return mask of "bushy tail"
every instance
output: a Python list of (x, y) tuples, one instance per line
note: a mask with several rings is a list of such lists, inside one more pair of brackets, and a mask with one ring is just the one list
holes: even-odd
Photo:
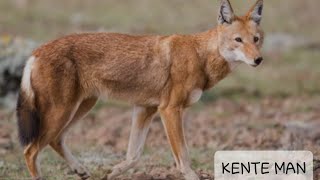
[(23, 75), (22, 79), (21, 88), (19, 94), (17, 105), (17, 119), (18, 131), (20, 143), (24, 146), (28, 145), (29, 144), (37, 138), (38, 138), (40, 130), (40, 119), (38, 110), (36, 106), (35, 100), (35, 96), (31, 85), (31, 74), (32, 66), (34, 61), (34, 57), (31, 57), (27, 62), (26, 66), (25, 66)]

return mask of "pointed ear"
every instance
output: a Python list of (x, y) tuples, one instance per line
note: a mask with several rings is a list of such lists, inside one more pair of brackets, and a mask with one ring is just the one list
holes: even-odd
[(231, 24), (234, 19), (234, 13), (230, 3), (229, 0), (221, 0), (221, 3), (218, 16), (218, 23), (221, 24), (228, 23), (226, 24)]
[(263, 4), (263, 0), (258, 0), (254, 6), (250, 9), (247, 15), (247, 18), (250, 20), (254, 20), (252, 21), (256, 22), (259, 26), (261, 21), (262, 16)]

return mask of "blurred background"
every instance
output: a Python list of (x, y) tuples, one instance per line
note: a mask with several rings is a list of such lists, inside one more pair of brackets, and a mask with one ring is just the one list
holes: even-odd
[[(260, 149), (309, 150), (313, 152), (315, 157), (315, 167), (319, 167), (318, 162), (320, 158), (320, 22), (319, 14), (320, 0), (265, 0), (262, 25), (266, 33), (266, 39), (263, 50), (265, 60), (262, 66), (252, 68), (246, 65), (241, 65), (228, 77), (202, 97), (201, 101), (189, 110), (185, 117), (186, 134), (193, 166), (202, 178), (212, 179), (213, 167), (213, 156), (215, 151), (239, 149), (254, 150)], [(43, 43), (71, 33), (107, 31), (135, 34), (188, 34), (207, 30), (216, 26), (218, 0), (120, 0), (0, 0), (0, 179), (21, 179), (29, 176), (23, 161), (22, 150), (17, 141), (14, 112), (17, 93), (24, 63), (34, 49)], [(112, 101), (100, 101), (89, 115), (72, 129), (68, 139), (68, 143), (76, 156), (85, 164), (92, 173), (94, 179), (101, 177), (115, 164), (124, 158), (129, 135), (131, 106), (122, 102)], [(157, 117), (151, 128), (142, 160), (136, 167), (118, 179), (182, 179), (173, 167), (174, 163), (159, 117)], [(43, 173), (47, 179), (76, 179), (66, 164), (50, 149), (46, 149), (41, 156)], [(231, 0), (236, 14), (244, 14), (254, 4), (254, 0), (239, 1)], [(318, 179), (318, 170), (315, 174)]]

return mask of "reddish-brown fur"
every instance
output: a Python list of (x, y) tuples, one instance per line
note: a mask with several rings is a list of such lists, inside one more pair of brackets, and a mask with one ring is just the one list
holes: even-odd
[[(30, 173), (35, 178), (40, 177), (36, 164), (37, 155), (48, 143), (63, 157), (68, 158), (63, 146), (63, 135), (72, 123), (80, 119), (92, 108), (99, 97), (105, 97), (127, 101), (143, 109), (138, 111), (136, 118), (138, 125), (134, 128), (142, 130), (149, 124), (156, 111), (160, 112), (177, 165), (186, 176), (186, 178), (195, 179), (194, 175), (190, 169), (183, 131), (182, 115), (185, 108), (191, 105), (190, 94), (196, 89), (204, 91), (214, 86), (231, 72), (230, 65), (219, 52), (219, 33), (234, 33), (245, 34), (248, 39), (255, 31), (260, 33), (263, 40), (263, 32), (250, 20), (249, 15), (242, 17), (235, 17), (232, 31), (228, 25), (219, 25), (217, 29), (213, 29), (202, 33), (191, 35), (149, 36), (135, 36), (113, 33), (94, 33), (74, 34), (56, 40), (42, 46), (32, 53), (35, 58), (30, 79), (34, 98), (34, 102), (37, 112), (40, 116), (39, 134), (27, 143), (24, 152)], [(245, 54), (254, 59), (259, 53), (262, 41), (257, 45), (248, 43), (244, 48)], [(88, 174), (77, 172), (84, 180)], [(224, 43), (229, 43), (230, 39), (224, 39)], [(26, 90), (21, 88), (23, 94)]]

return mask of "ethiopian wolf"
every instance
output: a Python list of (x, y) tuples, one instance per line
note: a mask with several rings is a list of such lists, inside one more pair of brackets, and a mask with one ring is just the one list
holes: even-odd
[(41, 179), (37, 157), (43, 148), (49, 145), (66, 160), (72, 169), (83, 179), (89, 178), (90, 174), (71, 153), (65, 144), (64, 137), (70, 127), (86, 115), (100, 97), (105, 97), (126, 101), (134, 105), (131, 131), (126, 160), (115, 166), (105, 178), (109, 180), (123, 173), (135, 165), (142, 153), (145, 140), (154, 115), (159, 111), (177, 167), (187, 180), (199, 180), (198, 175), (191, 169), (184, 133), (182, 115), (186, 108), (199, 100), (203, 92), (211, 88), (228, 75), (236, 64), (243, 62), (256, 68), (263, 60), (260, 51), (263, 41), (264, 35), (260, 25), (264, 0), (258, 0), (245, 16), (236, 16), (228, 0), (222, 0), (218, 16), (218, 26), (205, 32), (188, 35), (151, 36), (151, 35), (136, 36), (114, 33), (87, 33), (70, 35), (50, 42), (35, 50), (25, 65), (17, 107), (19, 137), (24, 149), (25, 160), (32, 178)]

